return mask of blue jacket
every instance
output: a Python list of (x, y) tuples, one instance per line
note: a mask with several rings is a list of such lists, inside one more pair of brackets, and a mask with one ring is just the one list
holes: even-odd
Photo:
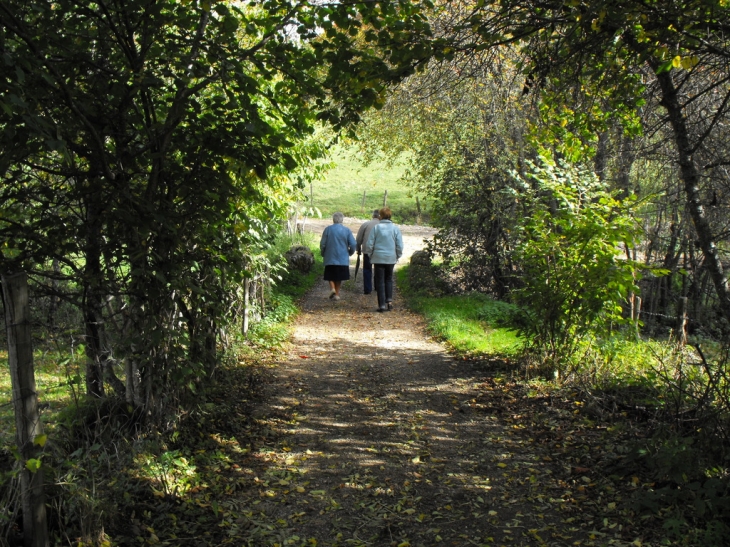
[(381, 220), (372, 230), (367, 242), (363, 246), (363, 253), (370, 255), (370, 260), (372, 264), (395, 264), (401, 256), (403, 252), (403, 242), (402, 235), (398, 227), (389, 220)]
[(334, 265), (349, 266), (349, 257), (355, 252), (356, 246), (356, 241), (350, 229), (338, 223), (327, 226), (323, 232), (320, 244), (320, 250), (323, 260), (325, 266)]

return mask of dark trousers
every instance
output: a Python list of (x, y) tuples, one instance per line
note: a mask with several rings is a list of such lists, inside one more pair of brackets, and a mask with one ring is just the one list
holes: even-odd
[(394, 264), (374, 264), (374, 268), (375, 288), (377, 292), (378, 305), (379, 309), (385, 307), (388, 302), (392, 302), (393, 298), (393, 276)]
[(363, 272), (363, 276), (364, 294), (370, 294), (373, 288), (372, 279), (373, 268), (368, 254), (363, 254), (364, 258)]

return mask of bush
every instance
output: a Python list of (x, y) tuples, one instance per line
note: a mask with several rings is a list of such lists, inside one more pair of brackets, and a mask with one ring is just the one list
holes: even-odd
[(482, 305), (477, 312), (477, 317), (481, 320), (495, 327), (513, 328), (517, 328), (523, 324), (524, 320), (524, 312), (517, 306), (511, 303), (495, 300), (491, 300), (486, 304)]
[(622, 323), (622, 306), (631, 292), (637, 292), (638, 265), (620, 256), (622, 247), (634, 243), (636, 228), (632, 220), (631, 201), (620, 202), (613, 198), (595, 174), (567, 165), (557, 166), (544, 159), (542, 166), (533, 166), (531, 177), (537, 185), (524, 196), (531, 204), (530, 218), (520, 230), (520, 240), (515, 253), (516, 262), (522, 267), (521, 288), (513, 292), (514, 301), (527, 311), (522, 331), (538, 359), (549, 370), (562, 377), (567, 372), (571, 361), (584, 339), (608, 333), (613, 326)]
[(417, 251), (412, 255), (408, 269), (408, 280), (410, 289), (415, 293), (432, 296), (439, 296), (447, 293), (446, 285), (440, 278), (438, 268), (432, 264), (430, 252), (426, 251)]

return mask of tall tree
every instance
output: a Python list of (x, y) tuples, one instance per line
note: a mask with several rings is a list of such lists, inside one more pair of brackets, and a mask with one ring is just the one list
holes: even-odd
[[(4, 0), (0, 2), (0, 47), (4, 61), (0, 70), (0, 170), (3, 174), (1, 227), (3, 263), (21, 263), (39, 275), (47, 275), (49, 260), (57, 259), (80, 288), (77, 301), (86, 325), (87, 391), (98, 398), (104, 395), (103, 371), (113, 338), (116, 352), (130, 361), (138, 401), (148, 405), (166, 392), (165, 385), (199, 374), (226, 305), (217, 301), (222, 283), (235, 283), (241, 274), (243, 257), (282, 216), (292, 184), (269, 175), (272, 169), (296, 170), (295, 145), (310, 136), (319, 121), (340, 130), (357, 121), (362, 111), (381, 101), (386, 84), (406, 76), (429, 52), (422, 39), (429, 29), (417, 3), (403, 1), (359, 4), (275, 1), (262, 5), (227, 2), (142, 0), (126, 2), (28, 1)], [(123, 298), (124, 328), (111, 337), (106, 309), (110, 297)]]
[(458, 28), (471, 30), (473, 39), (467, 47), (482, 49), (506, 42), (521, 43), (525, 60), (524, 71), (529, 82), (546, 93), (543, 98), (548, 109), (560, 113), (553, 118), (564, 121), (550, 127), (568, 127), (560, 136), (565, 144), (584, 143), (605, 129), (607, 120), (618, 118), (627, 129), (637, 128), (641, 121), (636, 113), (645, 100), (647, 92), (654, 95), (665, 112), (665, 124), (671, 131), (675, 149), (674, 160), (680, 171), (687, 206), (707, 267), (711, 273), (721, 312), (730, 320), (730, 290), (717, 242), (721, 232), (708, 216), (703, 195), (703, 179), (718, 167), (727, 165), (730, 159), (715, 143), (724, 132), (723, 128), (730, 113), (730, 43), (727, 38), (730, 27), (730, 5), (724, 0), (674, 0), (667, 2), (642, 2), (634, 0), (572, 1), (568, 2), (504, 0), (477, 6)]

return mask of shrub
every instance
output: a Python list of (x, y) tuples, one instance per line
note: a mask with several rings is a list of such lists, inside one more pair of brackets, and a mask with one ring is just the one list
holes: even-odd
[(633, 244), (637, 232), (632, 217), (631, 201), (620, 202), (613, 198), (595, 174), (567, 165), (557, 166), (544, 159), (542, 166), (534, 166), (530, 177), (537, 184), (522, 197), (530, 202), (531, 216), (520, 230), (520, 240), (514, 256), (522, 269), (521, 288), (513, 292), (514, 300), (527, 312), (522, 330), (541, 362), (558, 375), (566, 373), (571, 360), (585, 338), (608, 332), (613, 326), (622, 322), (622, 304), (632, 291), (637, 292), (638, 265), (620, 257), (621, 246)]

